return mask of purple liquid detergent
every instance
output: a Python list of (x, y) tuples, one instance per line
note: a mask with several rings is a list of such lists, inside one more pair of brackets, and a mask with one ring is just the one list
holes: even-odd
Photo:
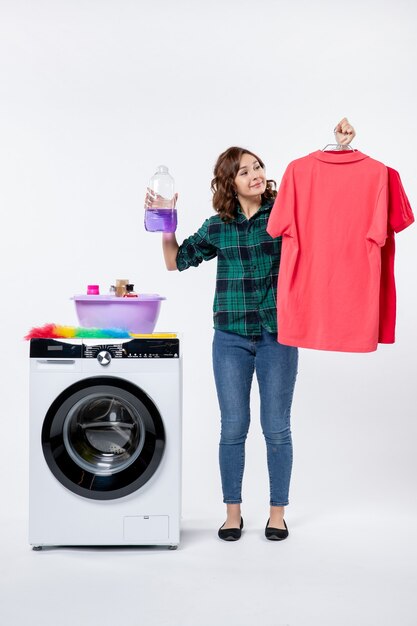
[(177, 213), (176, 209), (166, 208), (147, 208), (145, 211), (145, 229), (150, 232), (166, 232), (170, 233), (175, 232), (177, 224)]

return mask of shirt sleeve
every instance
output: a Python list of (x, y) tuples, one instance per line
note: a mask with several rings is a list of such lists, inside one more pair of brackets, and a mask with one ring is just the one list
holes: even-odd
[(414, 217), (412, 209), (401, 181), (399, 173), (395, 170), (389, 167), (388, 168), (389, 194), (388, 223), (390, 228), (397, 233), (405, 229), (414, 222)]
[(210, 242), (209, 231), (209, 225), (210, 221), (208, 218), (195, 234), (185, 239), (178, 249), (176, 260), (178, 270), (182, 271), (192, 266), (196, 267), (204, 260), (209, 260), (217, 256), (217, 248)]
[(385, 168), (385, 180), (383, 185), (379, 191), (376, 200), (371, 223), (367, 235), (367, 239), (376, 243), (380, 247), (384, 246), (387, 236), (387, 231), (388, 199), (387, 168)]
[(270, 236), (275, 238), (281, 235), (285, 235), (291, 237), (295, 237), (294, 226), (294, 221), (295, 199), (294, 186), (293, 165), (289, 164), (282, 179), (267, 225), (267, 231)]

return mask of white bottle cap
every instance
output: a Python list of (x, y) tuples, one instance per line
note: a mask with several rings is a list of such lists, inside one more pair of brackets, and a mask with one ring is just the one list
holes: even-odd
[(159, 165), (157, 169), (157, 172), (160, 173), (168, 173), (168, 167), (164, 165)]

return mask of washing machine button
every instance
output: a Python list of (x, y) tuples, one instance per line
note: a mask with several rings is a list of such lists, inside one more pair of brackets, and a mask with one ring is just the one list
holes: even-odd
[(103, 350), (104, 351), (100, 351), (97, 355), (97, 359), (100, 364), (100, 365), (105, 366), (109, 365), (111, 361), (111, 356), (110, 352)]

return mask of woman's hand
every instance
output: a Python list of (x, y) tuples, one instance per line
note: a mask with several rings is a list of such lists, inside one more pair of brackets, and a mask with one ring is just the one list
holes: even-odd
[(158, 194), (148, 187), (146, 195), (144, 204), (145, 208), (167, 208), (167, 202), (171, 203), (170, 208), (175, 208), (178, 197), (177, 192), (172, 199), (167, 199), (162, 196)]
[(349, 122), (347, 118), (343, 118), (336, 126), (334, 130), (336, 141), (338, 144), (345, 145), (350, 144), (356, 135), (356, 133), (353, 127)]

